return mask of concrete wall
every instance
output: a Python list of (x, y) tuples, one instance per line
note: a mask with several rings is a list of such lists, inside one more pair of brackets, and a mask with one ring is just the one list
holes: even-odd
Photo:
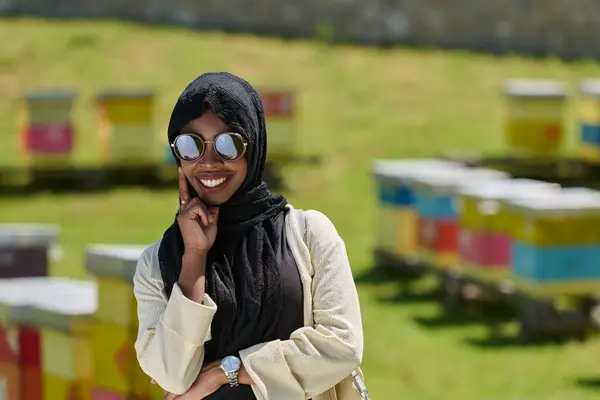
[(423, 46), (437, 46), (498, 52), (521, 52), (539, 55), (552, 54), (567, 58), (600, 58), (600, 1), (596, 0), (0, 0), (0, 15), (31, 15), (67, 18), (121, 18), (138, 21), (175, 24), (202, 29), (217, 29), (279, 35), (289, 37), (320, 37), (337, 41), (387, 45), (396, 43)]

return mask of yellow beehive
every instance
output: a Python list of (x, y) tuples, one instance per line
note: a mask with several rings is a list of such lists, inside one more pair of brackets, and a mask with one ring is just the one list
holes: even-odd
[(586, 79), (581, 82), (580, 87), (579, 115), (580, 137), (581, 152), (583, 159), (592, 162), (600, 162), (600, 79)]
[(100, 111), (100, 135), (102, 146), (103, 162), (110, 165), (124, 165), (153, 163), (157, 157), (155, 146), (157, 142), (155, 135), (154, 123), (155, 103), (155, 92), (148, 90), (135, 91), (122, 89), (124, 90), (106, 90), (99, 93), (97, 100)]
[(521, 288), (537, 295), (549, 296), (572, 295), (589, 295), (597, 292), (600, 287), (600, 274), (597, 267), (600, 256), (600, 234), (596, 231), (600, 218), (600, 192), (592, 191), (588, 189), (564, 189), (561, 193), (543, 198), (507, 202), (518, 223), (512, 237), (512, 275)]
[(486, 279), (506, 278), (510, 273), (510, 237), (508, 229), (510, 219), (502, 202), (508, 199), (526, 199), (537, 198), (561, 191), (560, 185), (528, 179), (507, 179), (475, 185), (466, 184), (459, 189), (459, 217), (461, 229), (459, 241), (459, 246), (461, 257), (461, 266), (465, 272)]
[(554, 195), (550, 194), (541, 198), (536, 198), (535, 204), (530, 205), (526, 202), (531, 199), (512, 199), (505, 205), (510, 216), (510, 233), (514, 240), (527, 244), (539, 246), (600, 245), (600, 232), (598, 228), (600, 221), (600, 193), (589, 189), (581, 188), (574, 189), (565, 189)]
[(560, 190), (560, 186), (556, 184), (528, 179), (505, 179), (476, 185), (466, 184), (461, 187), (458, 194), (459, 200), (459, 215), (461, 226), (478, 231), (497, 233), (504, 231), (504, 224), (505, 216), (500, 212), (501, 208), (501, 202), (506, 199), (511, 199), (528, 198), (542, 196), (546, 193), (554, 193)]
[(86, 248), (86, 269), (97, 278), (98, 286), (98, 310), (94, 318), (93, 335), (95, 379), (94, 384), (96, 388), (114, 393), (126, 397), (147, 395), (150, 388), (150, 379), (141, 371), (135, 354), (134, 345), (137, 334), (137, 304), (133, 292), (132, 280), (139, 257), (146, 246), (110, 245), (94, 245)]
[(505, 91), (506, 109), (505, 140), (508, 152), (513, 155), (522, 156), (535, 156), (556, 155), (562, 151), (565, 129), (563, 117), (567, 95), (564, 85), (558, 81), (535, 79), (515, 79), (506, 81)]
[(91, 400), (92, 380), (94, 376), (90, 337), (90, 323), (97, 306), (96, 286), (93, 282), (79, 281), (73, 281), (65, 285), (54, 287), (56, 295), (41, 301), (35, 301), (31, 306), (30, 318), (32, 322), (41, 332), (41, 355), (43, 379), (43, 389), (44, 399), (68, 400), (73, 399)]

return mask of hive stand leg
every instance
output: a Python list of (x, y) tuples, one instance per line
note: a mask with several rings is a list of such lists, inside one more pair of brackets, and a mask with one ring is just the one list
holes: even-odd
[(374, 263), (375, 261), (374, 269), (379, 271), (388, 276), (392, 275), (392, 271), (394, 270), (393, 261), (386, 251), (376, 248), (374, 251)]
[(584, 302), (575, 310), (560, 311), (556, 309), (552, 300), (547, 300), (527, 299), (521, 303), (520, 312), (520, 319), (521, 327), (520, 338), (523, 343), (531, 343), (535, 341), (544, 339), (563, 340), (570, 338), (575, 338), (579, 340), (585, 340), (590, 329), (591, 325), (590, 316), (589, 312), (590, 308)]
[(576, 328), (573, 334), (574, 338), (579, 341), (585, 341), (588, 337), (595, 326), (593, 318), (593, 313), (595, 308), (597, 304), (595, 299), (589, 296), (580, 300), (579, 304), (577, 308), (574, 312), (574, 317), (576, 320)]
[(519, 312), (518, 310), (520, 328), (519, 335), (519, 340), (524, 344), (530, 344), (535, 342), (544, 338), (545, 328), (550, 325), (551, 326), (553, 321), (554, 307), (551, 301), (534, 299), (527, 297), (522, 297), (519, 302)]
[(600, 298), (590, 298), (590, 305), (589, 303), (590, 308), (589, 312), (590, 320), (590, 325), (597, 330), (600, 329)]
[(444, 274), (441, 276), (442, 280), (442, 305), (445, 311), (446, 312), (451, 314), (460, 311), (464, 304), (462, 294), (465, 283), (459, 276), (451, 274)]

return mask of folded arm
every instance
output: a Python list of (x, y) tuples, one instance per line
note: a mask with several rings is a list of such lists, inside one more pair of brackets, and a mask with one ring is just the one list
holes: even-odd
[(153, 271), (156, 266), (155, 245), (144, 252), (138, 263), (133, 281), (136, 300), (139, 325), (135, 348), (141, 369), (166, 391), (175, 394), (185, 393), (197, 378), (203, 363), (204, 355), (204, 343), (210, 339), (210, 326), (217, 309), (216, 305), (207, 294), (201, 304), (186, 298), (178, 284), (174, 285), (171, 296), (167, 299), (162, 282)]

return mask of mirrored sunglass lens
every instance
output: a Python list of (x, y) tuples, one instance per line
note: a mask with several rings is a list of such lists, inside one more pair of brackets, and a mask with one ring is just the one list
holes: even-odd
[(228, 134), (222, 134), (217, 137), (215, 144), (215, 148), (219, 155), (225, 159), (231, 160), (235, 160), (243, 155), (244, 147), (244, 143), (241, 137), (236, 135)]
[(199, 138), (189, 135), (182, 135), (177, 138), (175, 144), (175, 149), (180, 157), (185, 160), (194, 160), (200, 157), (203, 147), (203, 142)]

